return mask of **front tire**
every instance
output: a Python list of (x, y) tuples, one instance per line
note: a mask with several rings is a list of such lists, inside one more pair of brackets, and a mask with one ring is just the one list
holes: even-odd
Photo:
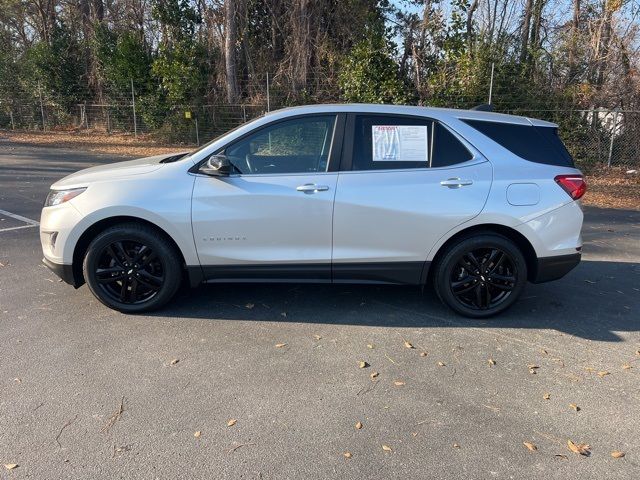
[(434, 277), (435, 291), (442, 302), (461, 315), (472, 318), (486, 318), (499, 314), (512, 306), (522, 292), (527, 279), (527, 268), (525, 258), (517, 246), (510, 240), (498, 234), (482, 234), (464, 238), (449, 246), (435, 266)]
[(135, 313), (149, 311), (160, 308), (172, 298), (180, 286), (182, 274), (179, 256), (169, 241), (157, 231), (149, 226), (132, 223), (128, 223), (111, 227), (97, 235), (89, 245), (83, 263), (83, 271), (86, 282), (93, 295), (104, 305), (124, 313)]

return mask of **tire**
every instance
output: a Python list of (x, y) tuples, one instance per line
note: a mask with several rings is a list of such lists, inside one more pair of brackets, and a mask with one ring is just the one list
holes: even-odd
[(448, 247), (435, 265), (433, 280), (436, 293), (442, 302), (459, 314), (471, 318), (486, 318), (499, 314), (513, 305), (522, 292), (527, 279), (527, 266), (523, 254), (512, 241), (498, 234), (487, 233), (462, 238)]
[(86, 282), (93, 295), (102, 303), (110, 308), (125, 313), (136, 313), (154, 310), (163, 306), (172, 298), (180, 286), (182, 277), (181, 261), (178, 253), (168, 239), (152, 227), (134, 223), (127, 223), (110, 227), (96, 236), (89, 245), (83, 261), (83, 271)]

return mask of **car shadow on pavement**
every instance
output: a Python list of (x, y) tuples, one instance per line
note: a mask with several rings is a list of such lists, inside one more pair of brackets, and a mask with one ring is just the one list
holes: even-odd
[(183, 289), (168, 306), (157, 312), (156, 316), (218, 320), (284, 322), (414, 328), (427, 327), (469, 327), (539, 329), (553, 329), (586, 339), (616, 342), (621, 340), (616, 332), (640, 330), (640, 263), (583, 261), (576, 269), (559, 281), (538, 285), (528, 284), (522, 296), (512, 309), (492, 319), (484, 320), (472, 320), (454, 314), (440, 303), (430, 287), (423, 292), (417, 287), (370, 285), (287, 284), (214, 284), (204, 285), (195, 290)]

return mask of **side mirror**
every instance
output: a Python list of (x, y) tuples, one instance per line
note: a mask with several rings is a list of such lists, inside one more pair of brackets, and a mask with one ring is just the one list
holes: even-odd
[(201, 173), (212, 176), (227, 176), (231, 174), (233, 170), (232, 164), (224, 154), (220, 154), (216, 155), (212, 155), (205, 163), (200, 166), (199, 171)]

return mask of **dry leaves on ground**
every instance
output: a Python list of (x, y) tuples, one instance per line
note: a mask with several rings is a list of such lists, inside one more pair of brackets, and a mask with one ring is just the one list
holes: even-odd
[(397, 386), (403, 386), (407, 384), (403, 381), (396, 380), (398, 381), (394, 381), (394, 385)]
[(573, 409), (577, 412), (581, 410), (581, 409), (578, 405), (574, 403), (570, 403), (569, 406), (569, 407)]
[(174, 365), (178, 363), (179, 363), (180, 360), (177, 358), (172, 359), (169, 363), (169, 365)]
[(615, 458), (621, 458), (625, 457), (625, 453), (621, 451), (612, 451), (611, 454), (612, 457)]
[(567, 445), (569, 450), (577, 454), (583, 455), (584, 456), (588, 456), (591, 454), (590, 450), (590, 446), (587, 444), (579, 443), (577, 444), (570, 440), (567, 440)]
[(403, 344), (406, 348), (410, 349), (414, 349), (415, 347), (414, 348), (413, 344), (406, 340), (404, 340)]
[(288, 345), (287, 344), (287, 343), (279, 343), (275, 345), (275, 348), (282, 348)]
[(545, 400), (549, 400), (551, 397), (550, 393), (546, 393), (543, 395), (543, 399)]
[(441, 367), (443, 367), (447, 365), (443, 362), (440, 361), (436, 364)]
[(523, 442), (523, 444), (527, 449), (531, 451), (535, 451), (537, 450), (537, 446), (534, 444), (530, 442)]
[(597, 376), (601, 378), (605, 376), (609, 375), (611, 374), (607, 371), (600, 371), (596, 374), (599, 375)]
[(194, 437), (196, 438), (200, 438), (202, 434), (201, 431), (197, 431), (194, 433)]
[(496, 364), (495, 360), (494, 360), (491, 358), (489, 358), (488, 361), (489, 366), (495, 366)]
[(230, 419), (229, 421), (228, 419), (227, 426), (229, 427), (234, 426), (237, 422), (237, 420), (235, 419)]
[(377, 372), (372, 372), (370, 375), (370, 377), (372, 380), (379, 376), (379, 373)]
[(382, 448), (385, 452), (391, 452), (392, 450), (393, 449), (389, 446), (384, 444), (383, 443)]
[(360, 369), (363, 369), (368, 367), (369, 365), (367, 362), (363, 361), (359, 361), (358, 365)]
[(425, 357), (429, 354), (425, 351), (421, 351), (423, 352), (420, 352), (420, 356), (423, 357)]
[(361, 422), (357, 422), (355, 425), (355, 427), (358, 431), (359, 430), (363, 428), (363, 424)]
[(344, 457), (349, 459), (352, 458), (352, 453), (351, 453), (347, 451), (348, 452), (344, 452), (343, 455)]
[(4, 464), (5, 469), (10, 470), (12, 470), (18, 467), (20, 465), (16, 464)]

